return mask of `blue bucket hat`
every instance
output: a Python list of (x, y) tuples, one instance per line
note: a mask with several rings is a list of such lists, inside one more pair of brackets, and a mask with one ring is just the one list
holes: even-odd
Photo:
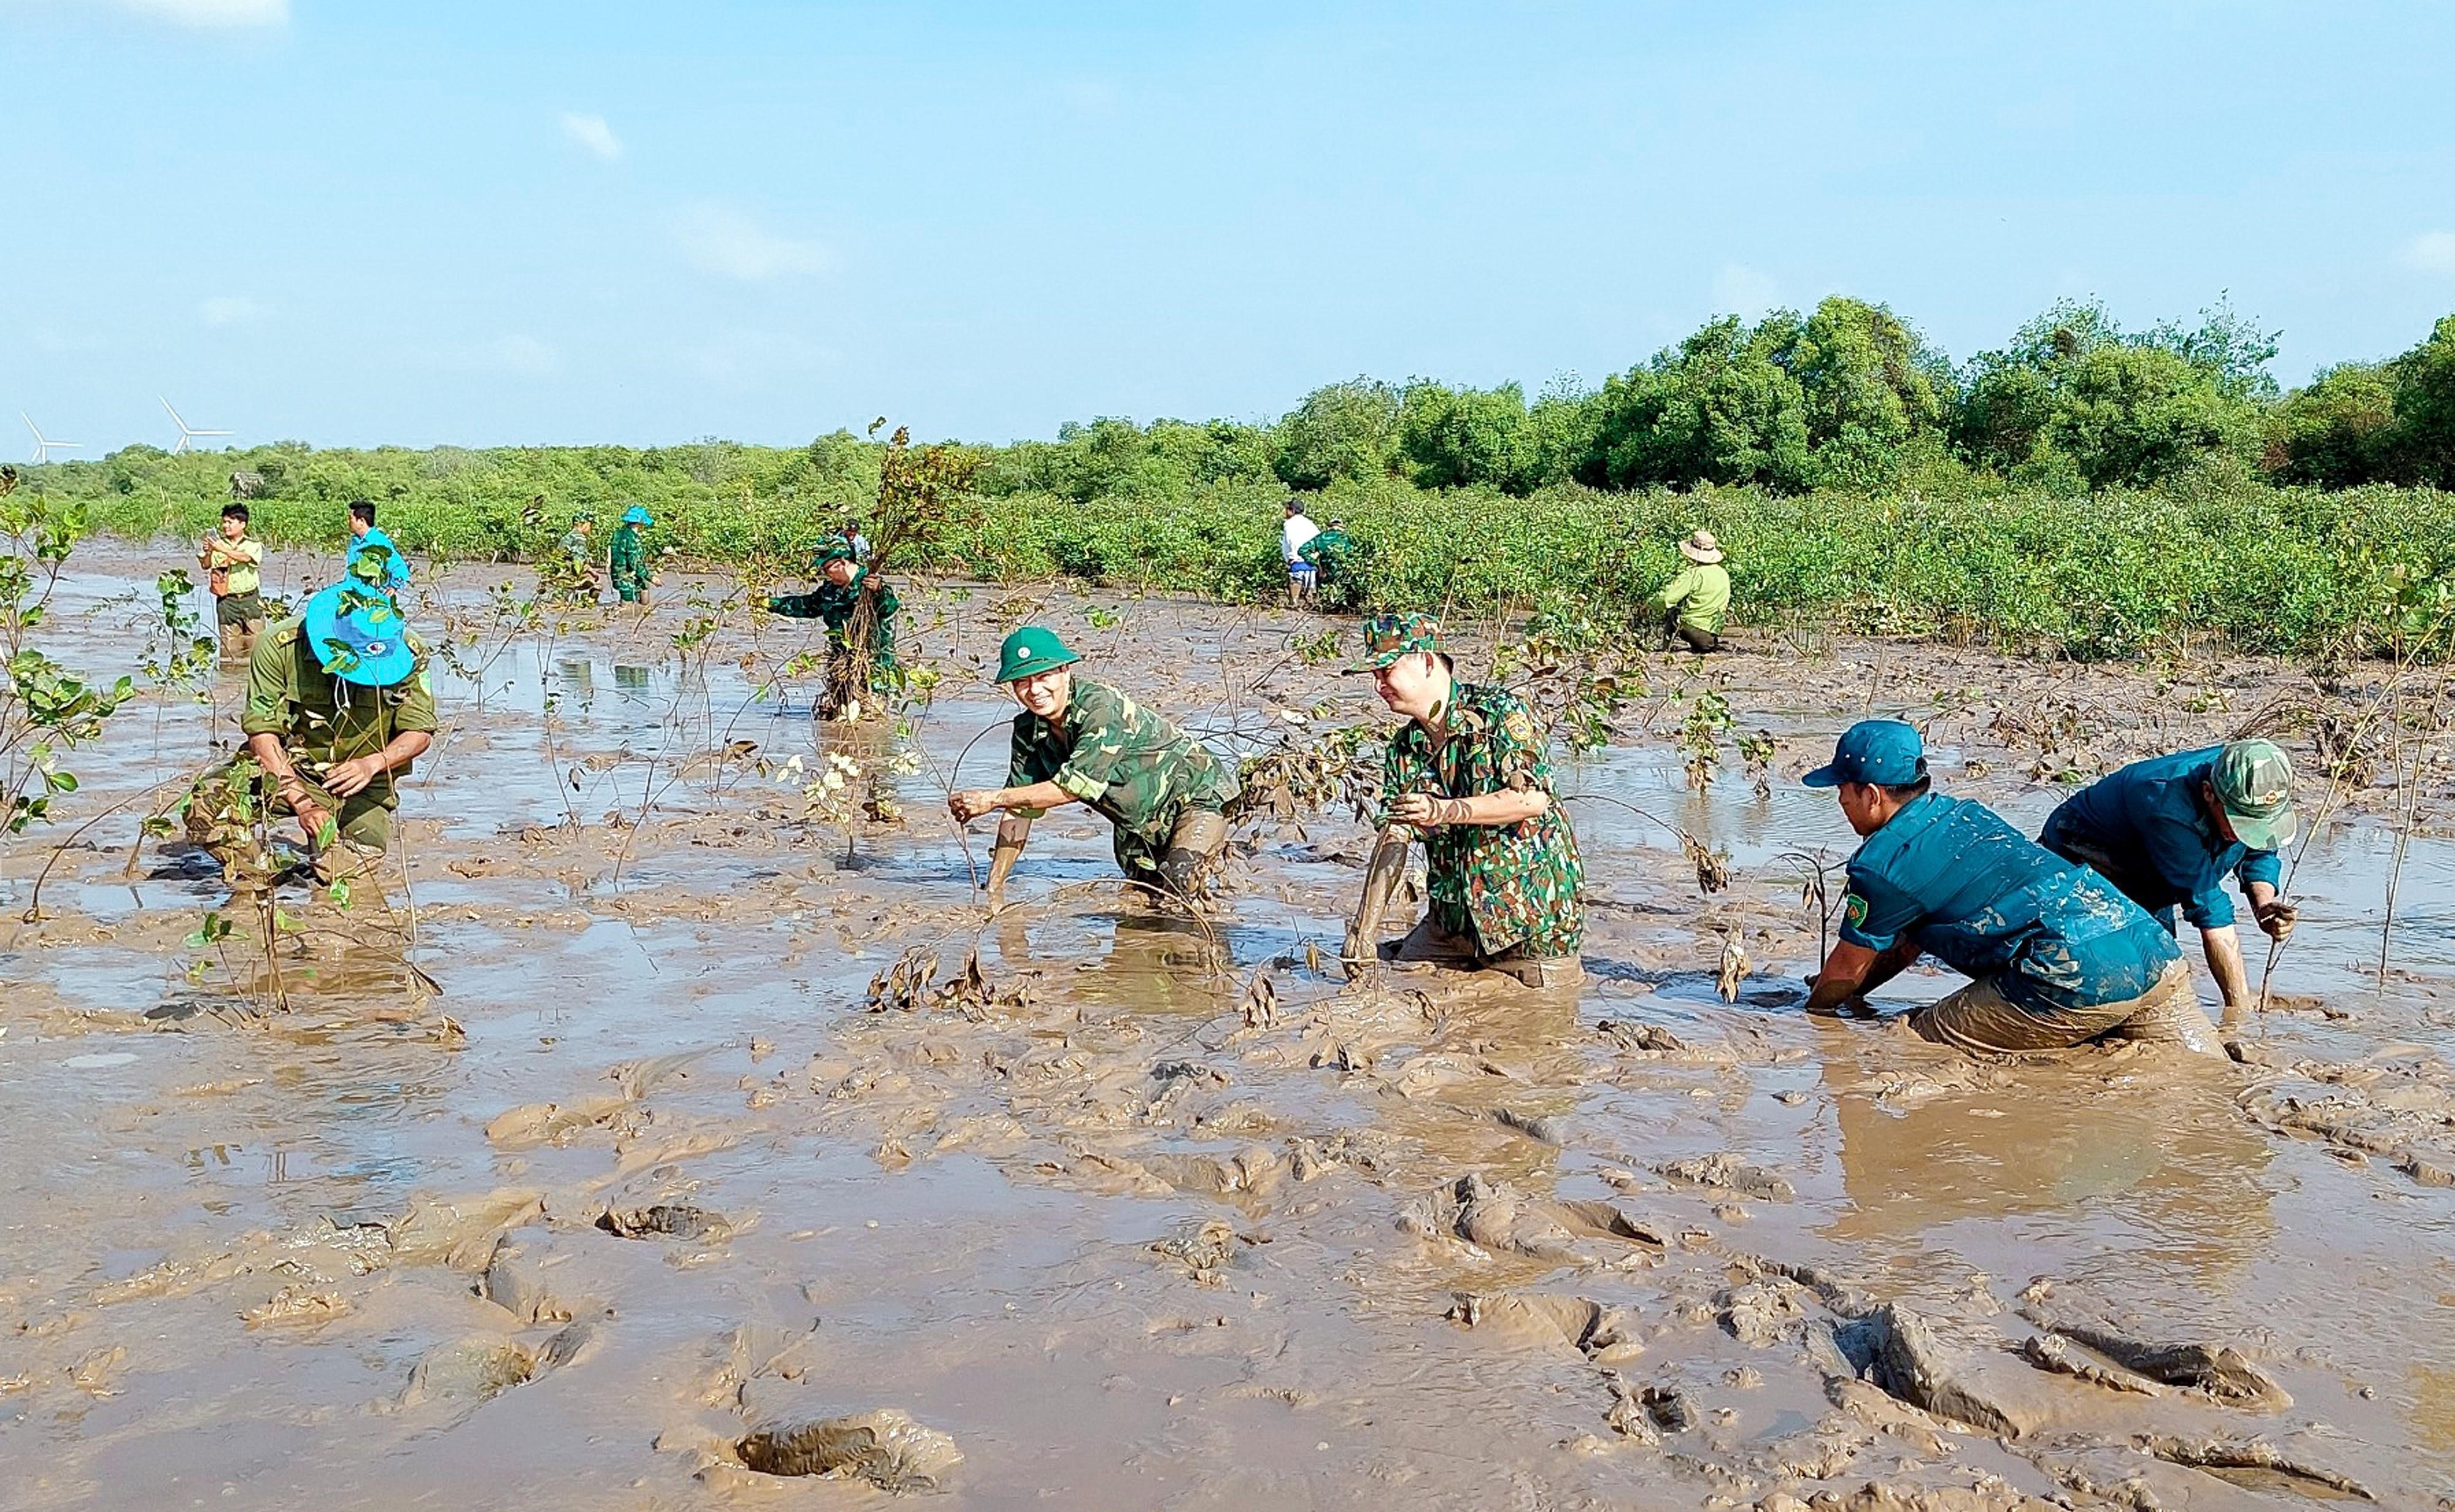
[(416, 668), (417, 655), (409, 639), (408, 626), (389, 596), (352, 580), (319, 590), (302, 608), (302, 632), (323, 670), (346, 682), (365, 687), (388, 687), (404, 680)]
[(1895, 786), (1909, 786), (1928, 774), (1920, 735), (1914, 726), (1898, 720), (1874, 719), (1856, 722), (1839, 736), (1832, 761), (1806, 774), (1802, 780), (1809, 787), (1829, 788), (1846, 783)]
[(644, 527), (654, 526), (655, 521), (644, 507), (634, 505), (625, 510), (620, 518), (620, 523)]

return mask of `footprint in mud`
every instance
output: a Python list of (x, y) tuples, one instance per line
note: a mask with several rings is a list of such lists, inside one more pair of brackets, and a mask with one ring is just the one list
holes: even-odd
[(566, 1325), (535, 1347), (514, 1339), (474, 1334), (429, 1349), (413, 1369), (408, 1384), (391, 1405), (394, 1410), (408, 1410), (435, 1403), (454, 1403), (471, 1410), (503, 1392), (576, 1361), (597, 1341), (598, 1331), (592, 1323), (577, 1322)]
[(1471, 1173), (1408, 1205), (1398, 1220), (1401, 1230), (1425, 1238), (1454, 1237), (1490, 1251), (1581, 1261), (1590, 1258), (1580, 1244), (1598, 1238), (1621, 1240), (1659, 1250), (1666, 1241), (1606, 1203), (1534, 1199)]
[(712, 1243), (727, 1240), (736, 1230), (736, 1224), (718, 1212), (683, 1204), (657, 1204), (632, 1209), (607, 1209), (596, 1220), (595, 1227), (622, 1239), (664, 1237)]

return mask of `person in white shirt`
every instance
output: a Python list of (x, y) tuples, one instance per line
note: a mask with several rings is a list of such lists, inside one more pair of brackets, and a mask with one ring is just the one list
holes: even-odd
[(1300, 501), (1290, 497), (1285, 504), (1286, 514), (1282, 532), (1282, 554), (1288, 578), (1288, 602), (1290, 607), (1309, 608), (1313, 604), (1317, 583), (1315, 565), (1299, 555), (1303, 547), (1319, 534), (1319, 529), (1305, 513)]

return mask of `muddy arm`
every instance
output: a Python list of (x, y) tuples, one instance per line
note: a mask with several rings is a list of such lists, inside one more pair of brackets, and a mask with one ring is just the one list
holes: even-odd
[(1349, 928), (1341, 958), (1346, 976), (1351, 980), (1363, 978), (1377, 962), (1378, 943), (1387, 909), (1405, 875), (1407, 857), (1413, 832), (1402, 823), (1386, 825), (1377, 837), (1369, 864), (1357, 911)]
[(1003, 816), (997, 830), (986, 885), (986, 894), (990, 912), (993, 916), (1003, 909), (1004, 882), (1017, 862), (1027, 840), (1032, 819), (1010, 813)]
[(2225, 1022), (2230, 1023), (2238, 1020), (2252, 998), (2239, 936), (2232, 924), (2201, 929), (2202, 945), (2207, 963), (2220, 990)]

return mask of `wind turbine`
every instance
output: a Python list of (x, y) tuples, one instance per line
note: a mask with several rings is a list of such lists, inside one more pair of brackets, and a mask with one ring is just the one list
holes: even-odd
[(71, 451), (78, 449), (81, 444), (62, 442), (45, 437), (28, 415), (21, 412), (21, 418), (34, 437), (33, 462), (40, 463), (48, 461), (50, 453), (53, 451)]
[(173, 454), (189, 452), (192, 448), (192, 442), (198, 437), (230, 435), (233, 433), (227, 430), (191, 428), (165, 397), (157, 394), (158, 399), (180, 432), (179, 439), (172, 449)]

